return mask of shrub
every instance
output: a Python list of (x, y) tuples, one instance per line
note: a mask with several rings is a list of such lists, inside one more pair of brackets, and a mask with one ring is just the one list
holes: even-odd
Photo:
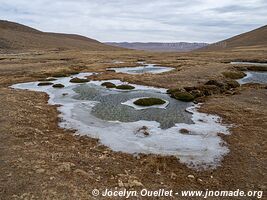
[(163, 100), (158, 98), (142, 98), (140, 99), (139, 99), (135, 101), (134, 102), (135, 105), (144, 106), (150, 106), (157, 105), (161, 105), (167, 102)]
[(116, 89), (126, 90), (130, 90), (135, 89), (135, 87), (130, 85), (118, 85), (120, 86), (116, 86)]

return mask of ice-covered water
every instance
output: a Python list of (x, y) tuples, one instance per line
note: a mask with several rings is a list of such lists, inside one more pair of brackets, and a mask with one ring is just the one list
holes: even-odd
[(230, 64), (236, 64), (247, 65), (262, 66), (267, 66), (267, 63), (263, 63), (253, 62), (230, 62)]
[[(88, 83), (80, 84), (69, 83), (70, 77), (57, 79), (54, 83), (62, 83), (66, 88), (58, 89), (48, 86), (39, 87), (36, 82), (18, 84), (11, 86), (14, 88), (45, 92), (50, 95), (49, 103), (62, 105), (59, 109), (62, 120), (59, 125), (65, 128), (76, 129), (78, 134), (85, 134), (99, 139), (101, 143), (109, 147), (115, 151), (119, 151), (133, 154), (138, 153), (168, 155), (173, 155), (177, 157), (181, 163), (185, 163), (189, 167), (200, 169), (214, 168), (219, 165), (222, 158), (229, 150), (222, 140), (218, 135), (218, 133), (228, 134), (228, 127), (220, 123), (220, 119), (218, 116), (201, 113), (197, 111), (198, 106), (180, 102), (169, 98), (165, 89), (136, 85), (134, 91), (123, 91), (101, 87), (101, 81), (92, 81)], [(122, 105), (128, 100), (145, 96), (155, 96), (166, 100), (170, 103), (165, 108), (151, 108), (143, 110), (138, 110), (128, 105)], [(179, 133), (180, 129), (186, 129), (190, 132), (186, 134)], [(75, 76), (82, 77), (91, 75), (87, 73), (82, 73)], [(110, 80), (116, 84), (123, 84), (118, 80)], [(148, 134), (143, 133), (144, 128)], [(188, 112), (183, 112), (185, 108)]]
[(238, 80), (239, 83), (241, 84), (250, 83), (254, 83), (267, 84), (267, 72), (263, 72), (249, 71), (250, 72), (245, 72), (246, 74), (247, 75), (243, 78)]
[(142, 66), (134, 67), (128, 67), (112, 68), (108, 68), (108, 70), (115, 70), (115, 72), (125, 73), (130, 74), (139, 74), (150, 73), (154, 74), (166, 72), (173, 70), (175, 69), (171, 67), (156, 66), (158, 65), (153, 64), (149, 64), (139, 63), (143, 65)]

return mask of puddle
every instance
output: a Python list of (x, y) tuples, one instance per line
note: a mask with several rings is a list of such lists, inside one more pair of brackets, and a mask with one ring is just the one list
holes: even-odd
[[(240, 84), (252, 83), (256, 83), (265, 84), (267, 83), (267, 72), (265, 71), (256, 71), (248, 69), (250, 71), (245, 72), (246, 74), (246, 76), (244, 78), (237, 80)], [(267, 67), (267, 63), (248, 62), (247, 62), (232, 62), (229, 64), (241, 64), (255, 66), (264, 66), (264, 68)]]
[[(107, 89), (101, 86), (102, 81), (90, 81), (89, 83), (79, 84), (69, 83), (70, 77), (56, 79), (53, 83), (60, 83), (65, 85), (65, 88), (57, 89), (50, 86), (37, 86), (38, 82), (34, 82), (18, 84), (11, 86), (14, 88), (45, 92), (50, 96), (49, 104), (58, 104), (63, 105), (58, 108), (62, 120), (59, 125), (64, 128), (75, 129), (78, 134), (84, 134), (94, 138), (98, 138), (102, 144), (107, 146), (113, 150), (133, 154), (140, 153), (149, 154), (172, 155), (177, 157), (181, 163), (185, 164), (189, 167), (198, 170), (217, 167), (225, 154), (229, 151), (223, 140), (218, 135), (218, 133), (228, 134), (228, 127), (220, 123), (221, 120), (218, 116), (197, 112), (199, 105), (195, 105), (178, 101), (170, 98), (166, 93), (166, 89), (138, 85), (134, 85), (136, 89), (129, 91), (122, 91), (114, 89)], [(157, 97), (165, 100), (169, 104), (161, 108), (150, 108), (139, 110), (131, 106), (131, 100), (142, 97)], [(82, 73), (71, 77), (80, 77), (89, 76), (91, 73)], [(178, 131), (181, 129), (186, 129), (190, 132), (184, 135)], [(118, 80), (109, 80), (116, 84), (123, 84)], [(124, 102), (128, 102), (126, 106)]]
[(168, 67), (158, 66), (154, 64), (146, 64), (139, 62), (141, 64), (145, 66), (132, 67), (116, 68), (108, 68), (108, 70), (114, 70), (116, 72), (131, 74), (142, 74), (147, 73), (156, 74), (166, 72), (168, 72), (175, 69), (176, 68)]
[(243, 78), (238, 80), (238, 81), (240, 84), (253, 83), (267, 84), (267, 72), (263, 72), (249, 71), (250, 72), (245, 72), (247, 76), (246, 76)]
[(251, 62), (230, 62), (230, 64), (239, 64), (248, 65), (261, 66), (267, 66), (267, 63), (263, 63)]

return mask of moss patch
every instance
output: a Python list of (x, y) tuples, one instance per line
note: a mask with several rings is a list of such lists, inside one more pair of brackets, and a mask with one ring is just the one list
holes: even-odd
[(139, 99), (133, 102), (135, 105), (142, 106), (150, 106), (157, 105), (161, 105), (167, 102), (163, 100), (158, 98), (141, 98), (143, 99)]
[(130, 85), (118, 85), (120, 86), (116, 86), (116, 89), (126, 90), (130, 90), (135, 89), (135, 87)]
[(194, 96), (192, 95), (188, 92), (176, 92), (172, 94), (175, 99), (182, 101), (189, 102), (194, 100)]
[(228, 80), (230, 81), (226, 81), (227, 86), (229, 89), (234, 88), (236, 88), (240, 86), (240, 85), (237, 81), (233, 80)]
[(101, 84), (101, 86), (105, 86), (107, 88), (116, 88), (116, 85), (110, 82), (105, 82)]
[(246, 76), (246, 74), (244, 72), (240, 71), (227, 71), (229, 72), (225, 72), (221, 73), (225, 76), (224, 77), (231, 79), (240, 79)]
[(39, 85), (37, 86), (44, 86), (53, 85), (53, 83), (51, 82), (41, 82), (37, 84)]
[(55, 84), (51, 87), (57, 88), (61, 88), (66, 87), (62, 84)]
[(267, 71), (267, 66), (249, 66), (248, 65), (247, 70), (252, 71)]
[(87, 79), (82, 79), (75, 77), (77, 78), (73, 78), (69, 81), (72, 83), (85, 83), (90, 81)]
[(178, 131), (182, 134), (189, 134), (190, 132), (190, 131), (184, 128), (182, 129), (181, 129)]

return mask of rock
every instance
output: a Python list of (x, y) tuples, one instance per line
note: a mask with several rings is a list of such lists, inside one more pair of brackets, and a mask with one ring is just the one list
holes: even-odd
[(140, 182), (136, 180), (133, 180), (129, 179), (128, 182), (128, 186), (131, 187), (143, 187), (144, 185)]
[(192, 95), (188, 92), (176, 92), (172, 94), (175, 99), (182, 101), (189, 102), (194, 100), (194, 96)]
[(178, 175), (172, 172), (171, 175), (171, 179), (174, 179), (172, 180), (176, 179), (177, 176)]
[(107, 88), (116, 88), (116, 85), (110, 82), (105, 82), (101, 84), (101, 86), (105, 86)]
[(167, 102), (163, 100), (158, 98), (142, 98), (140, 99), (139, 99), (133, 102), (135, 105), (144, 106), (150, 106), (157, 105), (161, 105)]
[(40, 168), (36, 170), (36, 173), (41, 174), (39, 173), (44, 173), (45, 171), (45, 169)]
[(75, 166), (75, 164), (68, 162), (64, 162), (59, 166), (57, 167), (58, 171), (62, 172), (66, 171), (64, 172), (67, 172), (71, 171), (71, 168)]
[(57, 88), (61, 88), (66, 87), (62, 84), (55, 84), (51, 87)]
[(136, 134), (141, 134), (143, 136), (149, 136), (148, 127), (144, 126), (140, 128), (136, 131)]
[(116, 86), (116, 89), (125, 90), (130, 90), (135, 89), (135, 87), (130, 85), (124, 84), (126, 85), (122, 85)]
[(120, 180), (118, 180), (118, 186), (120, 187), (124, 187), (124, 185), (122, 181)]
[(85, 83), (90, 81), (87, 79), (83, 79), (75, 77), (76, 78), (73, 78), (69, 81), (72, 83)]
[(87, 178), (93, 179), (92, 173), (90, 174), (85, 171), (81, 169), (75, 169), (74, 172), (76, 174), (83, 176)]
[(189, 175), (186, 177), (194, 179), (195, 178), (194, 175)]

